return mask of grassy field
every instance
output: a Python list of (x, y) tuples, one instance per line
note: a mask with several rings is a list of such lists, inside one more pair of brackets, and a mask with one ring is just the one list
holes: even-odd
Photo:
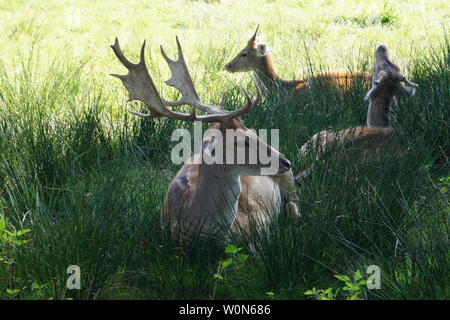
[[(450, 153), (450, 57), (449, 30), (450, 5), (448, 1), (304, 1), (127, 1), (1, 0), (0, 11), (0, 299), (307, 299), (323, 297), (326, 293), (304, 294), (311, 289), (333, 289), (331, 298), (342, 299), (355, 295), (364, 299), (450, 299), (449, 203), (450, 183), (448, 160)], [(296, 226), (283, 219), (274, 222), (267, 237), (256, 238), (256, 253), (212, 248), (183, 249), (170, 245), (160, 232), (159, 214), (168, 185), (179, 168), (170, 162), (170, 135), (176, 127), (192, 129), (192, 125), (169, 120), (140, 119), (126, 113), (126, 93), (120, 82), (107, 74), (124, 72), (109, 46), (117, 35), (126, 55), (137, 59), (141, 42), (147, 40), (147, 61), (157, 85), (168, 100), (176, 98), (176, 91), (163, 86), (170, 73), (158, 50), (162, 43), (170, 55), (175, 55), (175, 35), (179, 36), (200, 97), (212, 103), (218, 103), (223, 92), (227, 92), (226, 106), (233, 109), (243, 101), (242, 88), (255, 92), (250, 74), (227, 74), (222, 68), (244, 45), (259, 23), (261, 38), (273, 48), (276, 71), (284, 78), (300, 77), (322, 70), (372, 70), (374, 47), (382, 43), (390, 48), (392, 61), (420, 87), (415, 97), (398, 100), (392, 123), (408, 152), (400, 160), (389, 155), (358, 166), (349, 159), (321, 158), (312, 174), (298, 185), (302, 218)], [(243, 117), (248, 128), (280, 128), (280, 150), (294, 163), (294, 172), (315, 160), (298, 158), (298, 148), (317, 132), (326, 129), (335, 130), (365, 124), (367, 105), (363, 98), (368, 88), (359, 83), (344, 95), (326, 86), (316, 86), (295, 97), (278, 93), (270, 94), (253, 113)], [(353, 279), (354, 291), (342, 290), (345, 284), (334, 275), (365, 275), (368, 265), (378, 265), (381, 270), (381, 290), (370, 290)], [(78, 265), (81, 269), (81, 290), (67, 290), (67, 266)]]

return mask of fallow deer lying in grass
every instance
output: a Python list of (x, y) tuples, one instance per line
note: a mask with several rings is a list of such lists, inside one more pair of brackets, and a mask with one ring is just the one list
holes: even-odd
[[(318, 156), (329, 151), (338, 144), (345, 148), (346, 152), (356, 153), (356, 158), (361, 161), (380, 156), (389, 150), (392, 154), (402, 155), (404, 151), (394, 132), (393, 128), (389, 126), (389, 115), (392, 103), (396, 100), (398, 95), (403, 95), (409, 97), (415, 94), (416, 89), (418, 85), (410, 81), (401, 73), (399, 68), (389, 60), (387, 46), (381, 45), (376, 48), (374, 69), (372, 79), (372, 87), (367, 94), (365, 99), (369, 101), (369, 105), (367, 117), (367, 127), (358, 127), (342, 130), (337, 132), (327, 131), (322, 131), (316, 134), (306, 143), (300, 148), (300, 156), (306, 156), (312, 151)], [(300, 178), (306, 173), (304, 172), (296, 176), (296, 180)]]
[(270, 91), (271, 87), (283, 87), (288, 89), (295, 93), (307, 87), (315, 80), (323, 81), (329, 83), (345, 90), (349, 89), (357, 79), (369, 82), (370, 74), (363, 72), (333, 72), (316, 74), (309, 78), (290, 80), (283, 79), (277, 75), (274, 69), (271, 50), (265, 42), (260, 42), (257, 38), (258, 27), (253, 35), (249, 40), (245, 48), (239, 52), (237, 56), (225, 65), (225, 70), (232, 73), (237, 72), (253, 72), (255, 77), (256, 84), (266, 91)]
[[(167, 101), (161, 98), (147, 69), (144, 57), (145, 43), (142, 45), (139, 63), (135, 64), (131, 62), (123, 55), (117, 39), (111, 47), (119, 60), (130, 72), (126, 75), (112, 74), (121, 80), (130, 95), (130, 100), (140, 100), (150, 109), (149, 115), (131, 111), (135, 115), (154, 118), (163, 117), (185, 121), (201, 121), (214, 124), (203, 135), (202, 150), (183, 165), (171, 183), (167, 191), (161, 216), (162, 229), (168, 228), (173, 239), (188, 240), (196, 236), (210, 236), (224, 240), (230, 230), (249, 232), (251, 221), (265, 227), (269, 221), (271, 213), (279, 211), (282, 201), (289, 216), (294, 219), (298, 218), (297, 201), (291, 165), (288, 159), (266, 143), (253, 132), (245, 127), (240, 116), (253, 110), (262, 98), (259, 90), (256, 98), (253, 102), (247, 95), (248, 104), (244, 107), (233, 111), (227, 111), (218, 106), (206, 105), (200, 101), (185, 62), (180, 44), (177, 37), (178, 61), (170, 60), (161, 47), (161, 53), (171, 69), (172, 75), (166, 83), (180, 91), (182, 98), (178, 101)], [(277, 169), (272, 176), (262, 176), (262, 169), (268, 168), (271, 164), (261, 158), (261, 151), (270, 153), (271, 160), (276, 159)], [(173, 111), (168, 108), (182, 105), (192, 106), (192, 110), (190, 114)], [(257, 160), (249, 161), (251, 146), (257, 146)], [(245, 160), (239, 162), (236, 157), (245, 151)], [(205, 111), (207, 115), (196, 115), (197, 110)], [(234, 136), (230, 136), (225, 133), (229, 129), (233, 130)], [(232, 161), (228, 161), (227, 155), (230, 155)]]

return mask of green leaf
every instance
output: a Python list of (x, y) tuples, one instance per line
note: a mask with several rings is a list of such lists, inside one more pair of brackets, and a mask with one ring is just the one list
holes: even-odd
[(225, 253), (229, 254), (233, 254), (237, 252), (238, 252), (238, 248), (234, 245), (232, 244), (228, 244), (225, 249)]
[(47, 285), (48, 284), (44, 284), (40, 285), (39, 283), (35, 282), (33, 282), (31, 286), (32, 289), (35, 290), (40, 290), (46, 287)]
[(248, 255), (240, 253), (237, 255), (237, 259), (242, 262), (244, 262), (248, 260)]
[(332, 290), (332, 288), (327, 288), (329, 289), (324, 290), (324, 293), (328, 294), (332, 293), (333, 288)]
[(346, 282), (346, 281), (350, 281), (350, 278), (348, 276), (344, 275), (335, 275), (333, 276), (340, 280)]
[(238, 248), (234, 245), (232, 244), (228, 244), (225, 249), (225, 253), (230, 254), (234, 254), (244, 249), (242, 248)]
[(219, 274), (214, 274), (214, 276), (212, 276), (216, 279), (221, 280), (225, 279)]
[(4, 232), (2, 231), (6, 229), (6, 221), (4, 216), (0, 216), (0, 234)]
[(354, 274), (354, 280), (357, 281), (361, 279), (362, 279), (362, 275), (360, 270), (358, 269)]
[(19, 293), (21, 290), (19, 289), (6, 289), (7, 294), (11, 295), (15, 295)]
[(233, 259), (232, 258), (228, 258), (224, 260), (221, 263), (221, 264), (223, 268), (227, 268), (229, 266), (233, 263)]
[(30, 229), (25, 229), (17, 231), (16, 236), (18, 237), (23, 235), (31, 231)]
[(352, 288), (353, 287), (353, 283), (349, 282), (345, 282), (345, 284), (348, 288)]
[(316, 289), (314, 288), (311, 290), (309, 290), (303, 293), (306, 295), (314, 295), (316, 293)]

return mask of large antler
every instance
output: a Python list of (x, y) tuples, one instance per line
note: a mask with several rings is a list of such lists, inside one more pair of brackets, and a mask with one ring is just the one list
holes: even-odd
[[(166, 81), (167, 84), (174, 87), (179, 90), (182, 96), (180, 100), (172, 102), (161, 98), (151, 77), (146, 66), (145, 59), (145, 40), (141, 48), (139, 63), (135, 64), (129, 61), (122, 52), (117, 37), (114, 44), (111, 47), (117, 57), (121, 62), (130, 72), (126, 75), (110, 74), (120, 79), (129, 93), (129, 101), (134, 100), (138, 100), (144, 103), (150, 109), (150, 114), (144, 114), (139, 112), (131, 111), (129, 112), (142, 117), (166, 117), (179, 120), (191, 121), (220, 122), (226, 119), (239, 116), (252, 110), (256, 107), (261, 98), (261, 94), (258, 89), (256, 100), (252, 101), (245, 92), (248, 103), (245, 107), (232, 111), (221, 110), (219, 106), (210, 106), (202, 103), (199, 98), (194, 86), (187, 67), (178, 38), (176, 38), (178, 50), (178, 60), (174, 61), (167, 57), (161, 46), (161, 53), (171, 69), (172, 75), (170, 79)], [(191, 114), (182, 113), (169, 110), (166, 106), (179, 106), (181, 105), (189, 105), (193, 108)], [(206, 115), (195, 115), (196, 108), (209, 114)]]

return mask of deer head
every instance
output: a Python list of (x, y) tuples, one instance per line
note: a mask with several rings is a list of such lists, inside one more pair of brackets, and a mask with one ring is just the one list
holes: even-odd
[[(281, 174), (290, 169), (291, 165), (289, 161), (275, 149), (269, 146), (253, 132), (244, 126), (240, 116), (253, 110), (258, 104), (261, 99), (261, 92), (257, 87), (257, 97), (252, 101), (245, 91), (247, 103), (244, 107), (231, 111), (224, 110), (221, 105), (215, 106), (205, 104), (200, 101), (188, 70), (178, 38), (176, 38), (178, 53), (178, 60), (173, 60), (168, 57), (161, 46), (161, 53), (168, 64), (172, 74), (170, 79), (165, 83), (178, 89), (181, 94), (181, 99), (177, 101), (167, 101), (161, 97), (146, 66), (145, 59), (145, 41), (141, 48), (139, 63), (135, 64), (129, 61), (123, 54), (118, 41), (116, 37), (115, 43), (111, 46), (115, 54), (120, 61), (129, 71), (127, 75), (111, 74), (121, 80), (128, 92), (130, 97), (128, 101), (138, 100), (144, 103), (149, 109), (150, 113), (146, 114), (133, 111), (128, 111), (138, 116), (155, 118), (162, 117), (186, 121), (201, 121), (215, 124), (207, 130), (203, 138), (203, 145), (201, 155), (207, 164), (220, 165), (222, 172), (238, 175), (261, 175), (261, 169), (271, 165), (260, 156), (261, 152), (257, 152), (257, 157), (250, 161), (255, 152), (264, 149), (271, 159), (277, 159), (278, 167), (274, 175)], [(192, 110), (190, 114), (173, 111), (168, 108), (183, 105), (192, 106)], [(196, 115), (197, 110), (205, 111), (206, 115)], [(245, 159), (236, 158), (240, 154), (245, 154)], [(233, 131), (233, 136), (229, 130)], [(257, 150), (253, 149), (256, 145)]]
[(390, 61), (388, 55), (388, 50), (385, 45), (381, 45), (376, 48), (374, 69), (372, 79), (372, 87), (364, 99), (369, 100), (369, 107), (367, 119), (367, 123), (368, 127), (389, 127), (388, 113), (391, 105), (398, 95), (403, 95), (409, 97), (414, 95), (418, 85), (408, 80), (400, 71), (399, 67)]
[[(202, 158), (205, 163), (212, 164), (212, 163), (225, 164), (223, 171), (232, 175), (279, 175), (287, 171), (291, 168), (291, 163), (280, 153), (274, 148), (270, 146), (253, 131), (245, 127), (240, 118), (233, 118), (231, 120), (215, 124), (205, 132), (203, 139), (202, 150)], [(276, 163), (271, 162), (276, 160)]]
[(240, 51), (238, 55), (228, 63), (225, 65), (225, 69), (229, 72), (238, 72), (259, 71), (263, 71), (267, 63), (266, 59), (270, 58), (270, 49), (265, 42), (260, 42), (257, 38), (257, 33), (259, 28), (259, 24), (253, 36), (248, 40), (246, 47)]

